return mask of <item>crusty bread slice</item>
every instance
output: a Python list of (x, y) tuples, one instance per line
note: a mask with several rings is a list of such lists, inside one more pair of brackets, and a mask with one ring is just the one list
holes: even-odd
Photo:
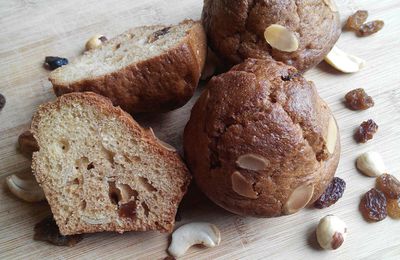
[(172, 26), (157, 25), (134, 28), (108, 41), (100, 47), (84, 53), (81, 57), (67, 65), (57, 69), (51, 73), (49, 79), (53, 85), (56, 95), (73, 92), (91, 91), (110, 98), (114, 105), (118, 105), (129, 113), (172, 110), (183, 105), (191, 98), (198, 83), (206, 58), (207, 48), (205, 33), (201, 23), (190, 20), (186, 20), (179, 24)]
[(73, 93), (64, 95), (53, 102), (42, 105), (35, 114), (32, 123), (32, 132), (39, 145), (39, 151), (34, 153), (32, 166), (36, 179), (43, 189), (60, 231), (64, 235), (104, 231), (114, 231), (121, 232), (134, 230), (139, 231), (153, 230), (166, 231), (172, 230), (178, 205), (186, 191), (191, 177), (185, 165), (175, 151), (165, 148), (151, 132), (140, 127), (131, 116), (119, 108), (113, 106), (109, 100), (95, 93)]

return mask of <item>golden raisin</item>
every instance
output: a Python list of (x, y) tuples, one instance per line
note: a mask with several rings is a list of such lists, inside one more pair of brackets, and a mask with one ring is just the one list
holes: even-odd
[(393, 175), (387, 174), (386, 173), (379, 176), (376, 181), (376, 185), (377, 189), (378, 189), (384, 193), (388, 200), (389, 199), (399, 199), (400, 197), (400, 181), (396, 179)]
[(359, 143), (364, 143), (373, 138), (374, 134), (376, 133), (378, 129), (378, 125), (371, 119), (367, 120), (369, 121), (364, 121), (357, 129), (354, 135), (355, 140)]
[(360, 205), (360, 210), (365, 219), (371, 221), (380, 221), (386, 218), (387, 216), (387, 201), (385, 196), (384, 193), (374, 188), (373, 188), (366, 193), (361, 200)]
[(400, 199), (389, 199), (387, 202), (387, 208), (388, 214), (391, 218), (396, 219), (400, 219)]
[(380, 20), (374, 20), (376, 21), (371, 21), (366, 23), (362, 25), (361, 26), (358, 31), (358, 36), (368, 36), (375, 33), (379, 31), (383, 28), (384, 24), (384, 22)]
[(367, 20), (368, 16), (368, 11), (364, 10), (358, 10), (352, 15), (348, 18), (345, 27), (349, 30), (353, 30), (357, 31), (364, 23)]
[(358, 88), (349, 92), (345, 95), (345, 99), (346, 105), (349, 108), (353, 110), (365, 110), (369, 108), (374, 106), (374, 102), (371, 96), (368, 96), (364, 89), (362, 88)]

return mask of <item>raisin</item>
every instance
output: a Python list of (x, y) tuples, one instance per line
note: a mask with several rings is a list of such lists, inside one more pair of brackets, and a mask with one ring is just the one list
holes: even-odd
[(46, 241), (52, 244), (59, 246), (67, 246), (71, 247), (80, 242), (83, 238), (83, 234), (74, 235), (70, 235), (64, 236), (60, 234), (59, 229), (53, 217), (54, 216), (48, 216), (34, 226), (34, 240), (42, 241)]
[(360, 210), (365, 219), (371, 221), (380, 221), (386, 218), (387, 216), (387, 201), (385, 196), (384, 193), (374, 188), (373, 188), (367, 192), (363, 197), (361, 200), (360, 206)]
[(156, 41), (162, 36), (168, 33), (171, 28), (172, 27), (166, 27), (162, 29), (154, 32), (154, 33), (150, 35), (148, 39), (148, 43), (152, 43)]
[(389, 199), (387, 202), (387, 207), (388, 215), (392, 218), (396, 219), (400, 219), (400, 199)]
[(336, 177), (334, 177), (330, 184), (328, 186), (324, 193), (320, 196), (314, 204), (314, 208), (315, 207), (320, 209), (328, 207), (336, 203), (342, 196), (345, 190), (346, 186), (346, 184), (344, 180), (340, 178)]
[(357, 129), (354, 136), (355, 140), (359, 143), (364, 143), (373, 138), (374, 134), (376, 133), (378, 129), (378, 125), (371, 119), (367, 120), (369, 121), (364, 121)]
[(68, 59), (54, 56), (48, 56), (46, 57), (45, 58), (45, 64), (48, 69), (53, 70), (58, 68), (64, 65), (67, 65), (68, 63)]
[(0, 111), (3, 109), (6, 103), (6, 99), (5, 99), (4, 95), (0, 94)]
[(375, 33), (379, 31), (383, 28), (384, 24), (384, 22), (380, 20), (374, 20), (376, 21), (371, 21), (364, 24), (359, 28), (357, 35), (360, 36), (368, 36)]
[(388, 200), (389, 199), (399, 199), (400, 197), (400, 181), (393, 176), (394, 175), (386, 174), (382, 174), (382, 175), (378, 177), (376, 181), (376, 185), (377, 189), (378, 189), (384, 193)]
[(348, 18), (345, 27), (349, 30), (353, 30), (357, 31), (364, 23), (367, 20), (368, 16), (368, 11), (364, 10), (358, 10), (352, 15)]
[(136, 216), (136, 212), (137, 206), (135, 201), (130, 201), (130, 202), (123, 204), (122, 203), (119, 207), (119, 216), (122, 218), (127, 218), (134, 219)]
[(366, 92), (365, 92), (363, 88), (358, 88), (349, 92), (345, 95), (345, 99), (346, 105), (349, 108), (353, 110), (365, 110), (369, 108), (374, 106), (374, 102), (371, 96), (368, 96)]

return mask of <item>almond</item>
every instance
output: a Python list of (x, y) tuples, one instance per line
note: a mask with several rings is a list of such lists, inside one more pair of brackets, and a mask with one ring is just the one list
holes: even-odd
[(299, 46), (299, 42), (294, 32), (291, 31), (285, 27), (281, 25), (277, 24), (272, 24), (265, 29), (264, 34), (265, 39), (271, 47), (281, 51), (288, 52), (292, 52), (297, 50)]
[(240, 172), (236, 171), (231, 175), (232, 187), (232, 189), (238, 194), (245, 197), (252, 199), (257, 199), (259, 194), (255, 191), (254, 191), (252, 183), (247, 180)]
[(335, 119), (331, 116), (328, 123), (328, 127), (326, 141), (326, 146), (329, 153), (332, 154), (334, 153), (337, 141), (338, 136), (338, 132), (336, 123)]
[(308, 204), (312, 197), (314, 192), (314, 185), (312, 184), (306, 183), (297, 187), (292, 193), (286, 203), (284, 207), (284, 213), (289, 215), (295, 213), (306, 206)]
[(250, 154), (246, 154), (239, 156), (236, 162), (236, 163), (239, 167), (244, 169), (257, 171), (261, 170), (265, 170), (268, 168), (269, 164), (269, 160), (268, 160), (262, 156), (256, 154), (252, 154), (248, 153)]

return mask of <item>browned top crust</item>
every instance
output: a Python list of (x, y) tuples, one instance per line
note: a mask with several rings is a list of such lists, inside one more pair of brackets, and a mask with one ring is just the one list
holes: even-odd
[[(314, 192), (310, 203), (314, 202), (322, 193), (333, 177), (339, 160), (340, 144), (338, 135), (333, 155), (327, 150), (326, 141), (329, 122), (332, 114), (327, 105), (318, 95), (313, 84), (300, 76), (295, 68), (270, 60), (261, 60), (250, 59), (232, 68), (229, 72), (213, 78), (195, 105), (184, 133), (184, 145), (186, 161), (195, 178), (198, 185), (207, 196), (222, 207), (237, 214), (265, 217), (279, 216), (286, 213), (284, 209), (285, 204), (294, 190), (303, 184), (314, 185)], [(257, 155), (265, 160), (266, 167), (261, 170), (248, 170), (238, 166), (238, 157), (248, 154)], [(239, 195), (232, 187), (233, 177), (238, 183), (237, 170), (244, 178), (245, 182), (250, 185), (246, 191), (249, 197)]]
[[(334, 0), (307, 0), (285, 1), (245, 0), (205, 0), (202, 17), (204, 27), (206, 31), (210, 46), (219, 56), (233, 64), (237, 64), (248, 58), (263, 58), (270, 57), (296, 67), (299, 71), (304, 72), (319, 63), (335, 44), (341, 32), (339, 13), (332, 8)], [(299, 40), (299, 50), (292, 52), (284, 52), (274, 49), (265, 41), (264, 34), (265, 29), (272, 24), (279, 24), (296, 33)], [(327, 3), (332, 3), (329, 7)]]

